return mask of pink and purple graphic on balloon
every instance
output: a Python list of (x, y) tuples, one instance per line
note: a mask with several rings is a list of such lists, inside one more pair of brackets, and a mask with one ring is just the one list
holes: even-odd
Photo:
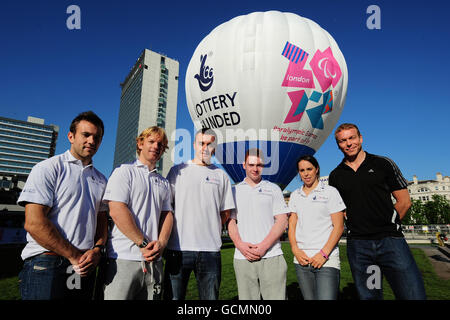
[(341, 70), (338, 63), (333, 55), (330, 46), (325, 51), (321, 52), (320, 50), (317, 50), (314, 56), (309, 63), (312, 70), (321, 87), (323, 93), (331, 86), (335, 87), (341, 78), (342, 74)]
[(292, 104), (284, 123), (291, 123), (300, 121), (306, 109), (308, 102), (311, 101), (318, 103), (322, 97), (323, 103), (312, 109), (307, 110), (308, 115), (314, 128), (323, 129), (324, 125), (322, 115), (332, 111), (333, 99), (333, 94), (331, 90), (327, 91), (331, 85), (334, 89), (342, 76), (342, 72), (337, 61), (334, 57), (330, 47), (323, 51), (318, 49), (309, 63), (311, 70), (306, 70), (305, 66), (309, 56), (307, 52), (300, 48), (288, 42), (287, 42), (281, 54), (290, 61), (289, 65), (282, 83), (282, 87), (315, 88), (314, 77), (315, 76), (321, 88), (322, 92), (312, 91), (310, 98), (304, 90), (287, 92)]
[(283, 81), (282, 86), (286, 87), (315, 88), (312, 71), (304, 69), (306, 63), (309, 55), (306, 51), (303, 50), (298, 47), (287, 42), (283, 51), (282, 55), (286, 57), (290, 62)]

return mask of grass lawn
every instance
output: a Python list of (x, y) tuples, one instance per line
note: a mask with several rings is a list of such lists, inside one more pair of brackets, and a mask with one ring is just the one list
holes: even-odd
[[(434, 271), (431, 263), (421, 249), (412, 248), (411, 250), (424, 279), (427, 298), (430, 300), (450, 300), (450, 280), (444, 280), (438, 277)], [(234, 247), (232, 243), (225, 243), (222, 250), (222, 279), (219, 298), (222, 300), (228, 300), (237, 299), (237, 291), (233, 265), (233, 259)], [(357, 299), (357, 296), (346, 255), (346, 247), (344, 244), (340, 249), (341, 265), (340, 300), (352, 300)], [(301, 299), (301, 296), (296, 277), (293, 261), (293, 256), (288, 242), (284, 242), (282, 247), (288, 267), (287, 278), (287, 292), (289, 300), (296, 300)], [(17, 276), (8, 276), (0, 278), (0, 300), (13, 300), (20, 299)], [(191, 278), (188, 286), (187, 299), (192, 300), (198, 299), (198, 295), (194, 275), (191, 273)], [(386, 280), (383, 281), (384, 295), (384, 299), (390, 300), (395, 298)]]
[[(411, 251), (422, 274), (424, 280), (427, 297), (430, 300), (450, 300), (450, 280), (444, 280), (438, 277), (434, 271), (431, 263), (421, 249), (412, 248)], [(219, 299), (223, 300), (238, 299), (233, 264), (233, 260), (234, 246), (229, 243), (223, 245), (222, 254), (222, 279)], [(339, 300), (354, 300), (358, 299), (346, 254), (346, 245), (340, 245), (341, 270), (340, 291)], [(284, 256), (288, 265), (287, 278), (287, 290), (288, 300), (297, 300), (302, 298), (298, 284), (293, 263), (293, 255), (290, 249), (289, 243), (285, 242), (282, 245)], [(194, 275), (191, 274), (186, 300), (194, 300), (198, 299), (198, 294)], [(384, 278), (383, 282), (384, 300), (394, 300), (395, 298), (389, 285)]]

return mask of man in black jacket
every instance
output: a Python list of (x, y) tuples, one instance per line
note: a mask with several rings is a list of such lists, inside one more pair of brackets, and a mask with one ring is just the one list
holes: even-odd
[[(339, 148), (344, 153), (344, 160), (331, 172), (328, 183), (338, 189), (347, 207), (346, 213), (347, 237), (347, 253), (352, 273), (358, 293), (361, 299), (382, 299), (382, 276), (385, 275), (397, 299), (426, 299), (425, 291), (422, 277), (402, 233), (401, 222), (411, 205), (409, 194), (407, 188), (407, 183), (396, 164), (388, 158), (371, 154), (362, 149), (363, 139), (357, 126), (353, 124), (341, 124), (335, 132), (335, 138)], [(396, 202), (394, 206), (391, 195), (395, 198)]]

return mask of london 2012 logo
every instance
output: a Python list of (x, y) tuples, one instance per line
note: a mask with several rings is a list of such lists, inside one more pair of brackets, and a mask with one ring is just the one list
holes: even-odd
[(200, 69), (199, 73), (194, 75), (194, 78), (198, 80), (199, 86), (202, 91), (206, 91), (210, 89), (213, 83), (214, 78), (213, 73), (213, 69), (206, 65), (207, 54), (200, 56)]
[[(305, 90), (293, 91), (287, 93), (292, 103), (290, 110), (283, 123), (291, 123), (300, 121), (304, 114), (307, 114), (313, 128), (324, 129), (323, 115), (332, 111), (333, 105), (333, 90), (341, 78), (342, 74), (339, 64), (335, 58), (330, 47), (323, 51), (317, 50), (309, 63), (310, 70), (306, 69), (306, 65), (309, 55), (306, 51), (288, 42), (287, 41), (281, 55), (289, 60), (289, 65), (282, 83), (282, 87), (292, 87), (313, 89), (309, 97)], [(315, 107), (306, 109), (310, 101), (314, 103)], [(320, 91), (316, 87), (314, 80), (314, 75), (320, 87)]]

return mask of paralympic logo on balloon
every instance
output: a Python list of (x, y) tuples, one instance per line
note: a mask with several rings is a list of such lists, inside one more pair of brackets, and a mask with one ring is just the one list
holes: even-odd
[(341, 70), (338, 63), (334, 57), (330, 47), (329, 47), (324, 51), (322, 52), (318, 49), (310, 63), (311, 68), (319, 83), (323, 92), (328, 89), (332, 85), (334, 88), (341, 78), (342, 74)]

